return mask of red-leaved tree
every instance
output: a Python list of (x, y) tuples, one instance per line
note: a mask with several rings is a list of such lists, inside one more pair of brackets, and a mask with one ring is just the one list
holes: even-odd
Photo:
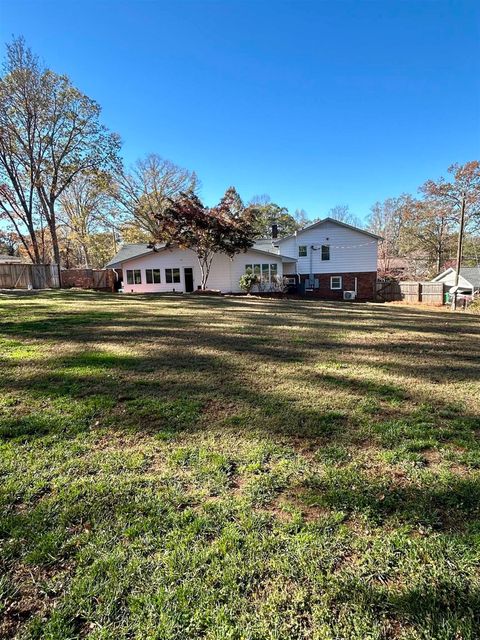
[(230, 187), (216, 206), (211, 208), (205, 207), (197, 195), (192, 192), (182, 193), (162, 214), (158, 214), (158, 225), (159, 237), (154, 240), (193, 250), (197, 256), (201, 272), (201, 285), (202, 291), (206, 289), (213, 260), (216, 253), (223, 253), (231, 258), (238, 253), (246, 251), (254, 244), (255, 230), (254, 225), (256, 213), (255, 207), (246, 207), (234, 187)]

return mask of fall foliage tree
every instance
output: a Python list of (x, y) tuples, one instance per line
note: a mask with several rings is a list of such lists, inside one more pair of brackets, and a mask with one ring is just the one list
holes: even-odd
[(18, 255), (19, 248), (20, 244), (20, 239), (18, 235), (14, 232), (0, 229), (0, 254), (4, 254), (10, 256), (14, 256)]
[(57, 235), (57, 203), (63, 192), (84, 172), (110, 168), (118, 163), (119, 137), (111, 133), (100, 122), (100, 106), (72, 85), (70, 79), (41, 66), (22, 38), (17, 38), (7, 45), (7, 56), (4, 73), (0, 80), (0, 182), (2, 186), (0, 204), (3, 213), (13, 224), (17, 233), (24, 235), (23, 226), (30, 237), (33, 261), (39, 262), (41, 258), (37, 240), (38, 216), (42, 216), (50, 233), (54, 261), (60, 263), (60, 250)]
[(465, 213), (466, 227), (480, 231), (480, 161), (470, 161), (462, 165), (454, 164), (447, 169), (452, 178), (449, 180), (442, 177), (437, 180), (429, 180), (419, 189), (423, 194), (450, 213), (450, 218), (458, 224), (463, 201), (465, 205)]
[(196, 253), (201, 272), (201, 285), (202, 291), (206, 289), (211, 267), (215, 254), (222, 253), (232, 258), (237, 253), (248, 250), (254, 243), (255, 231), (255, 218), (256, 212), (254, 207), (245, 207), (239, 195), (234, 187), (230, 187), (216, 206), (211, 208), (205, 207), (196, 194), (192, 192), (182, 194), (176, 199), (171, 201), (171, 205), (162, 214), (158, 214), (159, 241), (168, 238), (168, 243), (191, 249)]
[(100, 233), (104, 233), (108, 230), (106, 237), (110, 239), (110, 245), (114, 244), (115, 224), (115, 215), (116, 211), (108, 190), (109, 177), (100, 173), (92, 172), (82, 174), (65, 189), (61, 196), (60, 201), (61, 206), (58, 218), (61, 223), (68, 230), (69, 241), (79, 246), (83, 255), (83, 265), (88, 268), (92, 266), (92, 254), (98, 242), (94, 243), (94, 238)]
[(402, 253), (410, 256), (421, 253), (424, 255), (426, 264), (432, 274), (439, 273), (442, 269), (445, 260), (454, 249), (453, 227), (450, 208), (440, 201), (432, 198), (418, 199), (407, 197), (404, 201), (400, 213), (402, 217), (402, 229), (400, 239), (400, 248)]

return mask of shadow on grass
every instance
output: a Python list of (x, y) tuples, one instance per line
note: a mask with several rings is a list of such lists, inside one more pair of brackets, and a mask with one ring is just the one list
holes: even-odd
[[(265, 613), (266, 629), (278, 624), (278, 637), (311, 637), (315, 605), (330, 637), (398, 637), (401, 629), (426, 639), (475, 638), (480, 621), (477, 583), (480, 480), (478, 473), (431, 466), (423, 451), (439, 454), (444, 447), (478, 450), (479, 417), (474, 404), (462, 403), (454, 394), (462, 381), (473, 389), (479, 378), (478, 320), (446, 313), (366, 305), (228, 298), (134, 297), (72, 292), (52, 292), (18, 301), (12, 295), (0, 331), (4, 353), (0, 353), (0, 437), (5, 448), (7, 475), (0, 497), (3, 511), (0, 533), (5, 565), (13, 574), (19, 562), (55, 569), (76, 564), (48, 593), (55, 610), (37, 615), (37, 637), (80, 637), (98, 619), (125, 637), (150, 633), (141, 616), (148, 610), (156, 624), (167, 617), (178, 637), (192, 637), (191, 619), (199, 616), (198, 638), (217, 628), (220, 600), (231, 613), (233, 630), (245, 611), (252, 612), (252, 635)], [(326, 517), (308, 521), (296, 516), (286, 521), (264, 512), (290, 493), (305, 507)], [(21, 359), (8, 355), (23, 339), (33, 350)], [(458, 346), (467, 344), (468, 352), (460, 359)], [(22, 601), (12, 585), (11, 601)], [(36, 615), (32, 608), (17, 625)], [(127, 607), (139, 592), (136, 609)]]

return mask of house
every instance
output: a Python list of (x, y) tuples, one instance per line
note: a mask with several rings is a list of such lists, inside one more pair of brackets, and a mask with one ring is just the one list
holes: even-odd
[[(180, 292), (189, 293), (201, 287), (201, 273), (196, 254), (192, 250), (162, 245), (154, 248), (146, 244), (129, 244), (123, 246), (117, 254), (105, 267), (121, 271), (124, 293)], [(237, 254), (231, 260), (226, 254), (216, 254), (213, 259), (207, 285), (211, 289), (217, 289), (224, 293), (240, 293), (239, 278), (249, 269), (262, 276), (264, 288), (274, 287), (276, 282), (287, 273), (296, 273), (296, 259), (282, 254), (276, 250), (269, 250), (253, 247), (246, 252)]]
[[(374, 234), (328, 217), (299, 230), (290, 236), (272, 240), (273, 248), (281, 254), (295, 257), (296, 261), (285, 264), (284, 275), (295, 274), (298, 279), (301, 291), (326, 299), (349, 299), (370, 300), (374, 298), (377, 275), (378, 242), (382, 239)], [(266, 246), (262, 240), (262, 247)]]
[[(480, 292), (480, 266), (476, 267), (461, 267), (459, 275), (457, 293), (461, 294), (470, 295)], [(450, 292), (455, 286), (456, 270), (452, 267), (451, 267), (432, 279), (432, 282), (443, 282), (445, 287), (446, 291)]]
[[(262, 278), (262, 291), (275, 287), (274, 283), (283, 277), (299, 284), (300, 291), (327, 299), (348, 299), (373, 300), (377, 275), (377, 248), (379, 236), (328, 217), (284, 238), (260, 239), (247, 252), (236, 254), (232, 260), (225, 254), (215, 254), (208, 280), (208, 287), (226, 293), (240, 293), (239, 278), (249, 269)], [(123, 246), (117, 254), (105, 267), (121, 270), (124, 291), (128, 293), (169, 292), (192, 292), (200, 287), (201, 275), (196, 254), (192, 250), (162, 245), (154, 247), (146, 244), (129, 244)]]
[(390, 256), (384, 253), (380, 250), (377, 267), (379, 279), (394, 279), (400, 281), (404, 280), (413, 281), (419, 281), (425, 278), (428, 273), (428, 261), (423, 255), (409, 255), (409, 257)]

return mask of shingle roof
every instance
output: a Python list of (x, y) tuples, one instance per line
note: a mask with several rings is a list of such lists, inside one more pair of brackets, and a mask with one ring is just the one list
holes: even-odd
[[(460, 272), (460, 277), (466, 281), (475, 289), (480, 289), (480, 265), (476, 267), (461, 267)], [(454, 267), (450, 267), (438, 275), (432, 280), (434, 282), (441, 281), (450, 274), (455, 274), (456, 271)]]
[(480, 266), (478, 267), (461, 267), (460, 271), (460, 275), (472, 285), (475, 287), (480, 287)]
[[(146, 244), (139, 244), (124, 244), (117, 253), (105, 266), (105, 268), (121, 268), (121, 263), (125, 261), (151, 253), (154, 250)], [(296, 262), (296, 258), (294, 258), (279, 254), (277, 251), (267, 251), (266, 249), (253, 246), (250, 250), (265, 255), (274, 255), (282, 259), (282, 262)], [(161, 245), (155, 245), (157, 250), (165, 247), (167, 245), (163, 244)]]
[(127, 244), (123, 245), (117, 253), (105, 266), (107, 268), (114, 268), (120, 265), (121, 262), (146, 254), (150, 253), (152, 249), (148, 244), (144, 243), (138, 243), (134, 244)]

